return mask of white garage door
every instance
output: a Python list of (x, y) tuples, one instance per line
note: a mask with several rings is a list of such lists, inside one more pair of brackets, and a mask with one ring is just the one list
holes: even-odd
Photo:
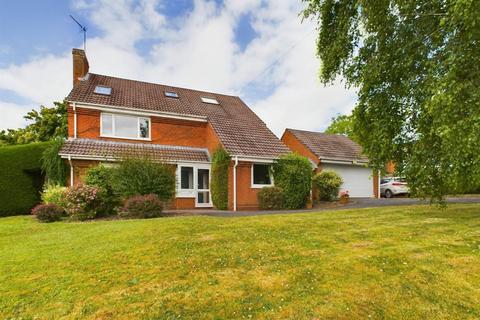
[(337, 172), (341, 177), (343, 181), (343, 184), (340, 191), (344, 191), (348, 190), (350, 197), (374, 197), (372, 170), (364, 167), (352, 165), (326, 164), (321, 165), (322, 170), (331, 170)]

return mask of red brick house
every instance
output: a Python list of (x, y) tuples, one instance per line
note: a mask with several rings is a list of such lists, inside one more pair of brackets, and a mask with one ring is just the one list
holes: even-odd
[(286, 129), (281, 139), (291, 150), (309, 158), (318, 172), (322, 170), (329, 170), (337, 172), (342, 178), (343, 184), (340, 191), (348, 191), (351, 197), (378, 197), (379, 193), (379, 181), (378, 174), (368, 167), (368, 158), (362, 154), (362, 148), (356, 143), (347, 137), (342, 135), (331, 134), (291, 129)]
[(149, 156), (159, 161), (170, 163), (176, 167), (177, 177), (177, 194), (172, 206), (179, 209), (189, 208), (212, 207), (210, 191), (210, 156), (218, 146), (222, 146), (232, 157), (229, 175), (229, 210), (244, 210), (257, 208), (257, 193), (260, 188), (273, 184), (269, 168), (274, 159), (290, 150), (270, 131), (262, 120), (238, 97), (125, 79), (90, 73), (88, 61), (83, 50), (73, 49), (73, 88), (66, 100), (68, 104), (68, 139), (59, 155), (68, 162), (70, 169), (68, 185), (80, 184), (87, 168), (100, 162), (116, 162), (126, 155)]

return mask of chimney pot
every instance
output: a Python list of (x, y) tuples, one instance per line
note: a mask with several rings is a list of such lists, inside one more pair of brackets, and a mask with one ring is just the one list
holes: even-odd
[(77, 83), (84, 77), (88, 74), (89, 70), (89, 64), (84, 50), (74, 48), (73, 50), (72, 48), (73, 68), (73, 86)]

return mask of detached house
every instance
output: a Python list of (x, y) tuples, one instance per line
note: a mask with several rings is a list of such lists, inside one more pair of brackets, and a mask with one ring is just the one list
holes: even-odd
[(59, 154), (70, 165), (69, 185), (79, 184), (88, 168), (101, 162), (109, 163), (121, 160), (125, 156), (148, 156), (159, 161), (170, 163), (176, 167), (177, 177), (177, 193), (171, 207), (181, 209), (211, 207), (210, 182), (210, 156), (218, 146), (222, 146), (232, 157), (229, 174), (229, 210), (257, 209), (257, 193), (260, 188), (273, 184), (269, 168), (274, 159), (290, 150), (270, 131), (262, 120), (238, 97), (125, 79), (90, 73), (87, 58), (83, 50), (73, 49), (73, 88), (66, 100), (68, 104), (68, 139)]
[(314, 165), (316, 171), (327, 170), (334, 171), (340, 175), (343, 181), (340, 191), (348, 191), (351, 197), (379, 197), (379, 181), (378, 174), (368, 167), (368, 158), (362, 154), (362, 148), (356, 143), (347, 137), (342, 135), (331, 134), (291, 129), (286, 129), (281, 139), (291, 150), (309, 158)]

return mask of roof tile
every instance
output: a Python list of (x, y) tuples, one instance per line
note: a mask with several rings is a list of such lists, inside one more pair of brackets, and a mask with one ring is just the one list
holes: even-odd
[(362, 154), (362, 147), (349, 138), (343, 135), (331, 134), (291, 129), (286, 129), (289, 131), (311, 151), (321, 160), (344, 160), (351, 161), (368, 162), (368, 158)]
[[(262, 120), (238, 97), (163, 85), (112, 77), (90, 73), (85, 80), (77, 82), (67, 98), (68, 101), (131, 108), (142, 110), (174, 113), (182, 115), (200, 116), (207, 118), (227, 151), (232, 155), (256, 157), (270, 157), (274, 158), (289, 152), (288, 148), (270, 131)], [(111, 95), (102, 95), (94, 93), (95, 86), (100, 86), (112, 87)], [(219, 105), (201, 102), (203, 96), (217, 99)], [(165, 97), (165, 91), (177, 92), (179, 98)]]
[(209, 155), (207, 149), (194, 148), (141, 143), (130, 143), (104, 140), (86, 139), (72, 139), (66, 141), (59, 153), (61, 155), (82, 156), (103, 158), (107, 159), (127, 157), (150, 157), (155, 160), (168, 162), (173, 161), (190, 161), (209, 162)]

